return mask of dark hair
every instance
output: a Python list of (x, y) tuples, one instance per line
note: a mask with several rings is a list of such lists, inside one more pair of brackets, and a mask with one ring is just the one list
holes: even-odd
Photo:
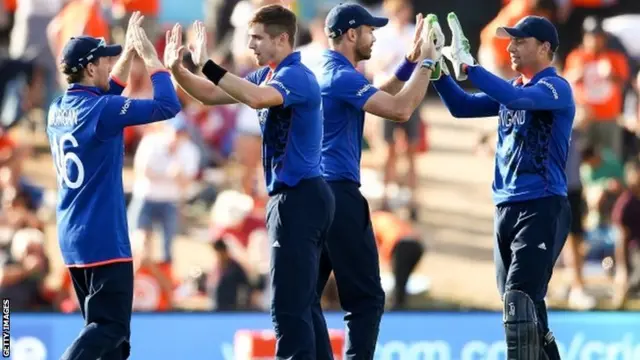
[(217, 252), (226, 252), (228, 248), (227, 245), (224, 240), (220, 239), (218, 239), (214, 241), (213, 245), (213, 249)]
[(297, 29), (297, 19), (295, 14), (290, 10), (279, 4), (275, 4), (262, 7), (255, 13), (249, 22), (249, 25), (260, 24), (264, 25), (266, 33), (273, 38), (283, 33), (287, 34), (289, 38), (289, 44), (294, 48)]
[[(69, 64), (62, 63), (59, 68), (62, 73), (66, 76), (66, 80), (68, 84), (72, 84), (81, 82), (84, 80), (86, 67), (81, 69), (80, 71), (74, 72), (72, 70), (72, 66), (68, 65)], [(97, 57), (89, 61), (90, 64), (97, 65), (100, 58)]]
[[(329, 40), (332, 44), (337, 45), (339, 45), (344, 39), (344, 38), (347, 34), (347, 32), (344, 32), (343, 34), (337, 37), (333, 38), (329, 38)], [(361, 26), (354, 29), (358, 35), (358, 36), (362, 35), (362, 31), (363, 27)]]

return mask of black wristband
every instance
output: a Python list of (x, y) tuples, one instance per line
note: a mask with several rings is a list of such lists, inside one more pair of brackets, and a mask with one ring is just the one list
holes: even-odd
[(228, 72), (226, 70), (211, 60), (208, 60), (204, 65), (202, 69), (202, 73), (211, 81), (217, 86), (222, 77)]

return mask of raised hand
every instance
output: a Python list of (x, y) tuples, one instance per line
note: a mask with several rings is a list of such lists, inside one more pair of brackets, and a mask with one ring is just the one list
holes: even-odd
[(195, 21), (192, 28), (194, 32), (195, 38), (189, 45), (189, 49), (192, 55), (192, 60), (197, 67), (199, 68), (203, 67), (205, 63), (208, 59), (207, 50), (207, 34), (205, 26), (202, 21)]
[(423, 27), (421, 33), (421, 55), (423, 59), (437, 60), (437, 52), (435, 46), (435, 34), (433, 26), (433, 22), (428, 18), (426, 19), (426, 23)]
[(135, 11), (129, 19), (127, 28), (125, 36), (124, 53), (127, 54), (135, 53), (135, 49), (133, 44), (134, 40), (133, 37), (134, 37), (133, 33), (135, 27), (140, 27), (144, 18), (139, 11)]
[(172, 29), (166, 32), (166, 44), (164, 54), (164, 63), (165, 67), (171, 70), (174, 70), (178, 68), (182, 65), (182, 62), (184, 50), (184, 46), (182, 44), (182, 30), (181, 25), (176, 23)]
[(457, 80), (462, 81), (467, 79), (467, 74), (462, 70), (465, 65), (469, 66), (475, 64), (475, 61), (470, 52), (470, 45), (468, 40), (464, 34), (462, 27), (455, 13), (452, 12), (448, 14), (447, 21), (452, 33), (452, 38), (451, 45), (443, 49), (443, 54), (452, 64), (454, 68), (454, 72)]
[(139, 26), (134, 26), (131, 28), (133, 45), (138, 55), (143, 61), (147, 67), (155, 68), (162, 67), (162, 63), (159, 61), (157, 52), (154, 45), (148, 38), (144, 30)]
[(418, 61), (420, 57), (421, 53), (422, 43), (422, 33), (424, 25), (424, 17), (420, 12), (416, 17), (416, 26), (411, 50), (409, 52), (406, 56), (407, 60), (414, 63)]

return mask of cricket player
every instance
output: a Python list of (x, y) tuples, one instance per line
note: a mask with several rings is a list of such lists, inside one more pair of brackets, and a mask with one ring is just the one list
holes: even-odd
[(254, 52), (257, 64), (262, 67), (244, 78), (233, 75), (213, 61), (207, 60), (206, 30), (201, 22), (195, 24), (196, 44), (192, 46), (192, 56), (206, 78), (191, 73), (179, 65), (182, 51), (180, 26), (176, 25), (169, 37), (166, 64), (171, 70), (178, 84), (191, 96), (207, 105), (243, 103), (257, 110), (263, 138), (262, 147), (263, 166), (269, 198), (267, 206), (267, 231), (272, 250), (270, 276), (272, 292), (271, 313), (277, 338), (276, 359), (333, 359), (326, 326), (317, 291), (318, 273), (321, 250), (334, 215), (335, 202), (330, 188), (322, 177), (321, 157), (323, 130), (320, 89), (313, 73), (301, 63), (299, 52), (293, 52), (297, 23), (295, 13), (278, 4), (260, 7), (249, 22), (249, 48)]
[(431, 37), (431, 24), (424, 22), (422, 16), (418, 16), (414, 41), (406, 57), (389, 80), (378, 89), (372, 86), (369, 82), (356, 68), (359, 62), (370, 58), (373, 44), (375, 40), (374, 30), (387, 24), (389, 19), (373, 16), (360, 5), (348, 3), (335, 6), (329, 13), (325, 22), (325, 30), (329, 38), (330, 50), (325, 51), (323, 68), (318, 80), (322, 94), (324, 125), (323, 156), (324, 174), (334, 194), (336, 202), (336, 213), (321, 261), (318, 292), (322, 293), (331, 271), (335, 274), (341, 305), (346, 312), (346, 359), (372, 359), (376, 344), (385, 302), (385, 295), (381, 285), (378, 252), (367, 201), (360, 192), (360, 166), (365, 112), (398, 122), (406, 122), (424, 98), (435, 63), (434, 59), (440, 58)]
[(507, 360), (559, 359), (558, 349), (548, 325), (545, 297), (553, 268), (568, 235), (571, 214), (567, 196), (567, 180), (564, 172), (575, 111), (574, 101), (569, 83), (555, 72), (552, 61), (559, 42), (557, 30), (546, 18), (535, 16), (524, 17), (512, 28), (498, 28), (497, 36), (510, 38), (509, 50), (513, 70), (521, 75), (510, 81), (506, 81), (477, 65), (469, 51), (469, 45), (455, 14), (450, 13), (447, 19), (453, 35), (452, 44), (442, 52), (451, 62), (458, 80), (468, 79), (483, 92), (472, 94), (465, 93), (450, 76), (445, 75), (433, 84), (453, 116), (462, 118), (499, 116), (493, 197), (496, 206), (495, 219), (495, 257), (498, 287), (504, 303), (504, 323), (507, 346)]
[[(173, 118), (179, 111), (180, 105), (170, 77), (157, 57), (155, 49), (140, 26), (142, 19), (139, 13), (134, 13), (130, 20), (124, 47), (117, 45), (107, 45), (104, 40), (86, 36), (71, 38), (63, 48), (61, 69), (69, 84), (65, 93), (53, 102), (48, 114), (47, 131), (58, 179), (57, 228), (62, 257), (69, 270), (85, 322), (85, 327), (62, 356), (63, 360), (127, 359), (130, 352), (129, 342), (134, 280), (131, 249), (129, 239), (122, 179), (123, 157), (123, 129), (127, 126), (136, 125)], [(132, 60), (136, 54), (142, 58), (151, 76), (155, 98), (147, 100), (134, 100), (118, 95), (123, 91)], [(113, 68), (110, 62), (120, 55)]]

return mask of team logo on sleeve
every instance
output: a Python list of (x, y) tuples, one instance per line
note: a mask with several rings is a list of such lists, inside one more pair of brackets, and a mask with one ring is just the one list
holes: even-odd
[(290, 94), (290, 92), (284, 84), (277, 80), (272, 80), (268, 83), (271, 85), (274, 85), (280, 88), (288, 95)]
[(120, 111), (120, 115), (124, 115), (126, 114), (128, 110), (131, 105), (131, 99), (126, 99)]
[(548, 88), (552, 93), (555, 100), (558, 100), (559, 98), (558, 92), (557, 91), (553, 85), (545, 80), (540, 80), (538, 83), (542, 84)]
[(365, 85), (355, 94), (359, 97), (363, 96), (366, 92), (372, 88), (372, 86), (371, 84), (367, 84)]

